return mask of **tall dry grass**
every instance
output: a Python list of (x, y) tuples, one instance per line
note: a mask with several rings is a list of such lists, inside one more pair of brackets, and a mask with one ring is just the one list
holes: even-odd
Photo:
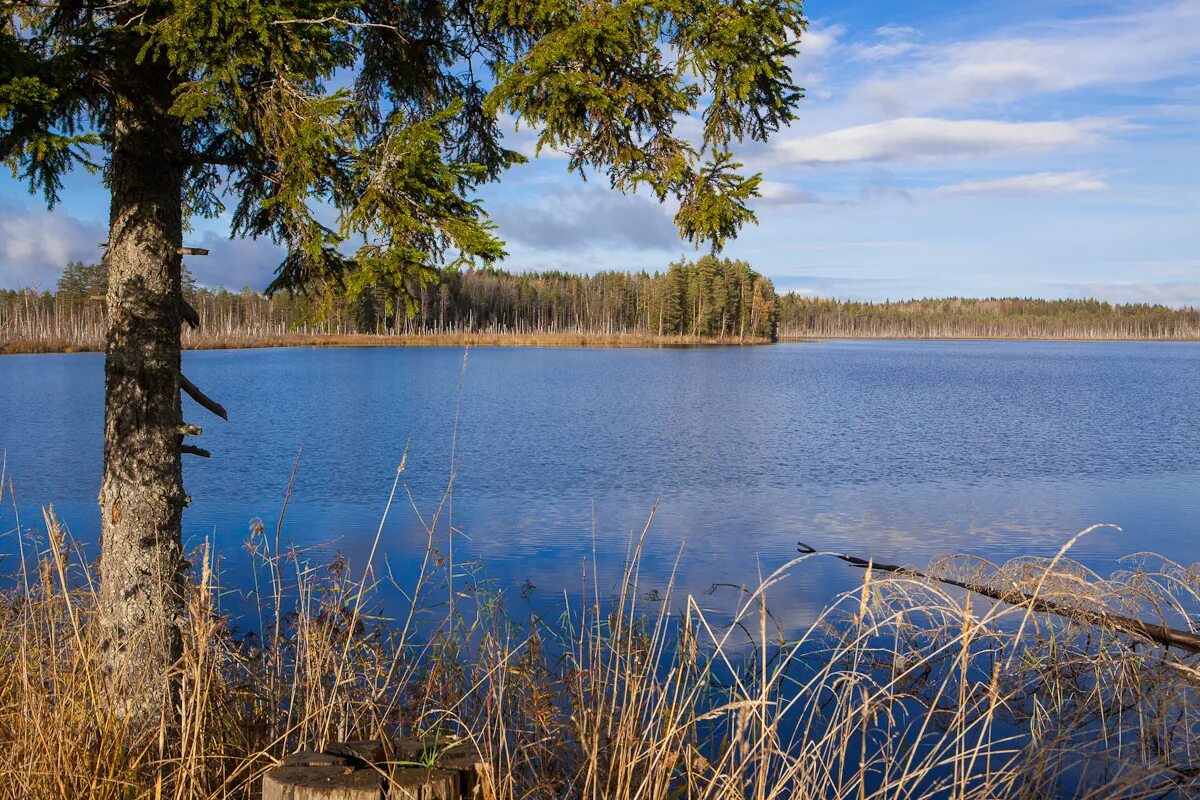
[[(785, 575), (811, 566), (809, 554), (781, 567), (755, 587), (722, 589), (714, 598), (639, 590), (641, 553), (650, 525), (631, 543), (625, 568), (613, 585), (585, 571), (577, 601), (564, 600), (556, 615), (533, 615), (454, 559), (444, 502), (422, 517), (428, 539), (416, 583), (392, 588), (376, 542), (368, 565), (352, 565), (286, 546), (284, 522), (253, 525), (246, 550), (255, 567), (250, 618), (231, 619), (219, 561), (204, 547), (193, 558), (176, 701), (152, 736), (138, 738), (110, 713), (90, 620), (95, 603), (94, 573), (49, 509), (40, 535), (21, 529), (10, 535), (18, 568), (0, 602), (0, 795), (13, 798), (254, 797), (262, 772), (290, 751), (336, 740), (414, 733), (442, 742), (469, 740), (495, 765), (487, 795), (499, 798), (755, 798), (993, 798), (1186, 796), (1199, 788), (1197, 660), (1098, 628), (995, 603), (907, 576), (865, 574), (859, 589), (834, 599), (814, 623), (795, 633), (771, 613), (769, 597), (786, 589)], [(1009, 584), (1039, 595), (1191, 625), (1200, 593), (1200, 571), (1147, 557), (1106, 580), (1068, 559), (1061, 556), (995, 565), (969, 558), (948, 559), (930, 568), (938, 575)], [(381, 615), (383, 589), (404, 591), (404, 608)]]

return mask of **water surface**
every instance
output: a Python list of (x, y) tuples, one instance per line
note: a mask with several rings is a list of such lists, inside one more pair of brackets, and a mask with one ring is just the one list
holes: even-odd
[[(1125, 553), (1150, 549), (1187, 563), (1200, 558), (1200, 344), (995, 342), (832, 342), (745, 348), (603, 350), (494, 348), (472, 350), (463, 370), (463, 351), (452, 349), (292, 349), (190, 352), (183, 357), (187, 376), (228, 408), (231, 422), (223, 423), (187, 401), (186, 418), (206, 429), (199, 443), (215, 455), (210, 462), (185, 456), (185, 481), (194, 502), (185, 515), (185, 536), (193, 546), (208, 538), (224, 553), (227, 583), (247, 583), (243, 542), (252, 518), (274, 528), (297, 453), (303, 448), (282, 534), (297, 545), (327, 545), (361, 561), (375, 536), (398, 463), (408, 452), (401, 490), (383, 529), (380, 551), (401, 581), (409, 574), (426, 541), (411, 502), (427, 517), (439, 503), (454, 462), (456, 487), (442, 517), (455, 525), (455, 559), (479, 559), (500, 586), (531, 586), (546, 598), (579, 593), (585, 561), (613, 579), (657, 501), (642, 573), (644, 588), (664, 587), (673, 569), (682, 588), (701, 595), (713, 582), (751, 582), (794, 557), (796, 542), (915, 564), (939, 554), (967, 551), (1001, 560), (1022, 554), (1053, 554), (1074, 533), (1096, 522), (1117, 524), (1124, 532), (1096, 532), (1077, 545), (1076, 556), (1105, 572)], [(103, 368), (98, 354), (0, 357), (0, 442), (26, 527), (39, 521), (39, 507), (51, 503), (76, 536), (95, 542), (101, 456)], [(772, 604), (798, 625), (855, 575), (834, 563), (801, 567)], [(0, 530), (14, 528), (13, 507), (0, 506)], [(0, 551), (13, 551), (12, 536), (0, 540)]]

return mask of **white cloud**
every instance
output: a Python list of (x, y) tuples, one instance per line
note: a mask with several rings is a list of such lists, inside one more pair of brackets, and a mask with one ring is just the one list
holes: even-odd
[(286, 255), (285, 250), (267, 239), (233, 239), (208, 231), (203, 235), (199, 246), (210, 250), (210, 255), (205, 257), (190, 257), (185, 259), (188, 268), (200, 285), (214, 288), (222, 286), (234, 289), (248, 286), (256, 290), (263, 290), (274, 278), (276, 269)]
[(875, 34), (883, 38), (904, 39), (914, 39), (920, 37), (920, 32), (916, 27), (892, 24), (879, 26), (875, 30)]
[(1121, 262), (1120, 267), (1134, 269), (1140, 276), (1173, 279), (1193, 279), (1200, 275), (1200, 258), (1186, 258), (1173, 260), (1149, 259)]
[(807, 204), (817, 204), (823, 202), (820, 197), (810, 192), (802, 190), (792, 184), (764, 180), (759, 187), (761, 196), (758, 200), (758, 204), (768, 206), (783, 206)]
[(101, 253), (98, 244), (106, 238), (104, 228), (98, 224), (85, 222), (59, 211), (29, 210), (7, 205), (0, 207), (0, 286), (13, 287), (53, 288), (67, 261), (80, 260), (91, 263), (99, 260)]
[(1138, 303), (1159, 304), (1174, 307), (1200, 307), (1200, 283), (1190, 282), (1166, 282), (1160, 283), (1132, 281), (1114, 281), (1110, 282), (1081, 282), (1052, 284), (1055, 288), (1072, 297), (1093, 298), (1115, 303)]
[(1200, 53), (1200, 0), (1180, 0), (1125, 15), (1094, 18), (1080, 22), (1058, 24), (1042, 35), (1000, 38), (935, 45), (920, 49), (914, 67), (869, 79), (858, 87), (855, 94), (893, 114), (908, 114), (942, 108), (963, 108), (986, 104), (1004, 103), (1026, 96), (1100, 86), (1112, 88), (1194, 73)]
[(898, 248), (908, 248), (920, 246), (920, 242), (897, 240), (892, 241), (853, 241), (826, 243), (817, 245), (806, 245), (799, 248), (814, 251), (837, 250), (894, 250)]
[(668, 250), (679, 247), (680, 241), (668, 209), (652, 199), (636, 195), (623, 195), (612, 190), (576, 189), (559, 191), (535, 201), (493, 205), (491, 213), (503, 240), (537, 249), (577, 252), (598, 246), (645, 250)]
[(778, 140), (773, 148), (774, 162), (809, 165), (869, 162), (931, 161), (963, 157), (994, 157), (1036, 154), (1072, 147), (1084, 147), (1101, 141), (1103, 131), (1117, 127), (1115, 121), (1098, 119), (1046, 122), (1011, 122), (991, 120), (957, 120), (909, 117), (868, 124), (800, 138)]
[(824, 88), (827, 81), (826, 68), (832, 57), (841, 47), (841, 41), (847, 32), (843, 25), (827, 25), (815, 23), (808, 28), (801, 37), (798, 56), (791, 60), (790, 66), (796, 83), (804, 88), (809, 98), (826, 98), (830, 96), (828, 89)]
[[(81, 220), (59, 210), (29, 209), (17, 205), (0, 203), (0, 287), (53, 289), (68, 261), (98, 262), (104, 253), (98, 244), (107, 239), (107, 227), (100, 223)], [(260, 290), (270, 281), (283, 256), (283, 249), (265, 240), (228, 239), (211, 231), (186, 235), (185, 243), (211, 250), (209, 257), (186, 257), (187, 266), (201, 285), (239, 287), (247, 285)]]
[(1089, 171), (1073, 171), (1071, 172), (1043, 172), (990, 180), (970, 181), (946, 185), (933, 190), (933, 194), (946, 195), (1042, 195), (1101, 191), (1109, 188), (1102, 177)]
[(502, 133), (504, 146), (516, 151), (531, 160), (536, 159), (568, 159), (570, 154), (552, 147), (543, 147), (539, 153), (537, 148), (540, 131), (536, 128), (527, 124), (510, 114), (505, 113), (500, 116), (498, 126)]
[(881, 297), (894, 295), (904, 283), (900, 279), (884, 277), (865, 277), (848, 274), (852, 268), (843, 268), (836, 270), (842, 274), (834, 275), (794, 274), (776, 272), (772, 276), (778, 291), (826, 297), (850, 298), (877, 295)]
[(919, 46), (917, 41), (920, 37), (920, 32), (913, 27), (890, 25), (880, 27), (875, 30), (876, 40), (870, 43), (856, 43), (850, 46), (849, 51), (851, 59), (861, 61), (883, 61), (893, 59), (917, 50)]
[(917, 48), (917, 43), (909, 41), (891, 41), (865, 45), (858, 45), (853, 48), (853, 58), (862, 61), (883, 61), (897, 58), (908, 53)]
[(801, 36), (800, 51), (800, 58), (805, 59), (817, 59), (826, 55), (836, 47), (839, 41), (845, 34), (846, 28), (841, 25), (813, 25)]

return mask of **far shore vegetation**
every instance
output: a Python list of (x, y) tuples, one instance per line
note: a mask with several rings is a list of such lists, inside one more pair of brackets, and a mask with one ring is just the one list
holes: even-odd
[[(348, 291), (334, 283), (307, 294), (202, 288), (185, 275), (184, 296), (196, 313), (198, 327), (183, 330), (183, 345), (191, 350), (269, 347), (458, 346), (623, 347), (749, 344), (829, 338), (900, 339), (1002, 339), (1200, 341), (1200, 309), (1148, 304), (1115, 304), (1094, 300), (983, 299), (949, 298), (869, 303), (820, 298), (789, 292), (779, 296), (770, 280), (743, 261), (709, 256), (671, 264), (665, 272), (605, 272), (589, 275), (562, 272), (514, 273), (492, 268), (441, 271), (436, 282), (417, 290), (413, 317), (395, 316), (403, 301), (383, 291)], [(0, 354), (97, 351), (104, 349), (106, 277), (102, 266), (70, 262), (53, 290), (0, 290)]]
[(979, 339), (1187, 341), (1200, 340), (1200, 307), (1174, 308), (1159, 304), (1136, 303), (1116, 304), (1093, 299), (967, 298), (924, 299), (870, 303), (817, 298), (788, 293), (780, 297), (779, 339), (826, 338), (903, 339)]

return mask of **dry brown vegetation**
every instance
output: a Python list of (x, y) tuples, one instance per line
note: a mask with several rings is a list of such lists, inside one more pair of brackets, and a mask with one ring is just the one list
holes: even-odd
[[(589, 572), (579, 601), (543, 618), (509, 611), (503, 593), (462, 578), (464, 566), (448, 563), (448, 526), (437, 510), (425, 517), (428, 539), (422, 569), (404, 607), (383, 618), (377, 593), (387, 572), (326, 562), (282, 544), (284, 525), (253, 525), (247, 550), (256, 575), (249, 635), (223, 613), (219, 564), (203, 549), (193, 558), (184, 653), (177, 666), (178, 706), (149, 737), (137, 737), (109, 713), (90, 621), (95, 594), (91, 570), (49, 510), (41, 536), (22, 530), (8, 536), (18, 569), (0, 604), (0, 797), (253, 797), (262, 772), (287, 752), (336, 740), (416, 733), (446, 741), (470, 740), (496, 767), (488, 795), (497, 798), (988, 798), (1184, 796), (1199, 789), (1200, 728), (1197, 660), (1112, 631), (973, 597), (911, 576), (866, 573), (859, 589), (834, 600), (814, 623), (795, 634), (771, 614), (769, 598), (785, 590), (784, 577), (820, 554), (801, 556), (755, 586), (706, 597), (639, 591), (639, 555), (649, 527), (634, 542), (614, 590)], [(1146, 556), (1107, 580), (1064, 558), (1023, 559), (1000, 566), (961, 556), (931, 565), (931, 575), (1008, 586), (1045, 598), (1187, 626), (1195, 623), (1200, 571)]]
[(678, 336), (631, 333), (597, 334), (564, 332), (556, 333), (476, 332), (464, 333), (412, 334), (399, 336), (352, 334), (324, 336), (296, 337), (292, 343), (284, 346), (384, 347), (407, 346), (481, 346), (562, 347), (569, 348), (592, 347), (609, 348), (632, 347), (690, 347), (706, 345), (768, 344), (770, 340), (765, 338), (709, 337)]
[(59, 339), (49, 339), (45, 340), (15, 340), (0, 342), (0, 355), (13, 355), (59, 353), (92, 352), (100, 350), (103, 348), (86, 345), (80, 345)]

